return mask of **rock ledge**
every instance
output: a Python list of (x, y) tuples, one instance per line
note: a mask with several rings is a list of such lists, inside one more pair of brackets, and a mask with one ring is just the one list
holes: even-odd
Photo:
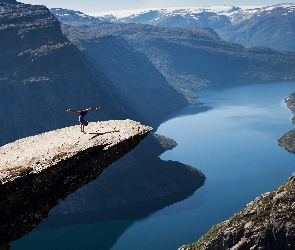
[(70, 158), (79, 152), (84, 151), (93, 147), (98, 147), (104, 151), (113, 146), (136, 135), (140, 134), (142, 135), (148, 133), (152, 128), (131, 120), (112, 120), (100, 122), (90, 123), (88, 127), (85, 127), (86, 134), (83, 134), (80, 130), (79, 125), (64, 128), (44, 133), (34, 136), (24, 138), (0, 147), (0, 180), (2, 184), (8, 181), (11, 181), (16, 178), (25, 173), (38, 173), (60, 161)]
[(109, 121), (91, 123), (85, 128), (88, 133), (84, 134), (80, 131), (79, 125), (65, 128), (21, 139), (0, 148), (0, 178), (1, 182), (0, 187), (0, 249), (6, 248), (11, 241), (18, 239), (29, 232), (47, 217), (50, 209), (58, 204), (69, 195), (81, 187), (97, 178), (102, 172), (106, 168), (137, 146), (140, 141), (145, 138), (152, 128), (130, 120), (113, 120)]

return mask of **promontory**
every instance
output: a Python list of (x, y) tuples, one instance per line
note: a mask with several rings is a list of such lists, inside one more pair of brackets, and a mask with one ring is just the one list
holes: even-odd
[(85, 129), (85, 133), (81, 133), (79, 125), (64, 128), (21, 139), (0, 147), (0, 211), (0, 249), (9, 249), (9, 242), (17, 239), (28, 233), (38, 224), (46, 218), (50, 209), (62, 201), (66, 196), (95, 179), (101, 174), (104, 169), (137, 146), (140, 141), (153, 129), (131, 120), (110, 120), (106, 121), (90, 123)]

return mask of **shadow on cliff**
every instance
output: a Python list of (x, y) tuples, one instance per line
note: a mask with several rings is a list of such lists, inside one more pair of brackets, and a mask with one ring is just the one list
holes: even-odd
[[(157, 211), (173, 204), (184, 200), (191, 196), (198, 188), (204, 184), (205, 176), (196, 169), (177, 162), (167, 161), (163, 161), (157, 156), (166, 149), (157, 142), (154, 136), (149, 135), (132, 151), (103, 172), (96, 181), (90, 183), (69, 196), (51, 211), (48, 218), (42, 223), (31, 233), (19, 240), (11, 244), (12, 249), (22, 249), (25, 247), (29, 249), (52, 249), (52, 241), (59, 246), (54, 249), (110, 249), (123, 234), (129, 228), (137, 221), (146, 218)], [(206, 197), (202, 194), (199, 198), (187, 207), (191, 208), (193, 206), (200, 206)], [(144, 167), (139, 168), (137, 158), (140, 162), (145, 161)], [(110, 180), (109, 175), (113, 176), (114, 172), (116, 174), (114, 178)], [(82, 212), (87, 209), (92, 212)], [(151, 198), (157, 194), (158, 198)], [(152, 145), (151, 149), (146, 145)], [(56, 196), (55, 191), (51, 195)], [(115, 200), (116, 204), (112, 204)], [(67, 245), (60, 247), (63, 244)]]
[(136, 147), (140, 141), (144, 139), (149, 131), (143, 133), (139, 133), (128, 138), (111, 146), (105, 150), (103, 145), (96, 145), (78, 152), (72, 156), (56, 162), (53, 160), (51, 166), (38, 173), (23, 172), (17, 177), (0, 185), (0, 248), (7, 245), (12, 241), (20, 238), (28, 233), (47, 217), (49, 210), (58, 204), (70, 194), (90, 182), (96, 179), (102, 172), (106, 168), (120, 158)]
[(166, 122), (176, 117), (181, 117), (193, 115), (201, 113), (204, 113), (209, 111), (213, 108), (212, 107), (206, 106), (202, 103), (199, 104), (191, 105), (174, 112), (170, 115), (166, 117), (162, 123)]
[[(97, 249), (104, 250), (111, 249), (122, 235), (135, 223), (166, 207), (174, 204), (190, 197), (196, 190), (188, 190), (164, 197), (157, 198), (147, 201), (126, 206), (79, 213), (73, 214), (59, 215), (53, 214), (49, 215), (48, 219), (36, 227), (32, 233), (27, 235), (22, 239), (11, 244), (11, 249), (16, 250), (26, 248), (33, 250), (42, 248), (43, 250), (56, 249)], [(188, 210), (202, 205), (206, 198), (206, 192), (198, 192), (198, 200), (191, 201)], [(174, 211), (175, 214), (181, 211)]]

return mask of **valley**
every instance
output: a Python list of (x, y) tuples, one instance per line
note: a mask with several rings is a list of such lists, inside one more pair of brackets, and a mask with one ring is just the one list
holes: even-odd
[[(72, 241), (73, 248), (87, 246), (96, 248), (101, 243), (101, 249), (127, 249), (141, 242), (138, 238), (145, 239), (146, 249), (156, 249), (159, 241), (162, 249), (171, 249), (195, 241), (215, 224), (225, 220), (263, 192), (270, 191), (289, 177), (292, 171), (292, 156), (276, 145), (275, 141), (283, 134), (288, 115), (280, 119), (280, 111), (269, 118), (270, 110), (274, 112), (281, 106), (280, 100), (292, 94), (295, 75), (294, 31), (289, 24), (294, 22), (294, 4), (288, 4), (250, 8), (229, 6), (222, 8), (188, 9), (152, 10), (120, 17), (106, 16), (95, 17), (76, 11), (20, 3), (14, 0), (0, 0), (0, 110), (5, 117), (0, 125), (1, 132), (0, 146), (27, 137), (79, 124), (77, 117), (67, 114), (66, 110), (101, 106), (101, 111), (88, 115), (90, 123), (131, 119), (155, 128), (152, 132), (133, 150), (107, 168), (98, 178), (71, 194), (50, 211), (49, 218), (31, 233), (10, 245), (12, 249), (34, 248), (43, 244), (47, 234), (53, 236), (49, 240), (61, 245), (66, 244), (62, 239), (77, 234), (81, 236)], [(257, 161), (249, 162), (250, 156), (234, 165), (234, 156), (224, 157), (231, 143), (222, 144), (216, 152), (220, 152), (220, 161), (212, 162), (218, 154), (210, 154), (213, 146), (219, 146), (223, 111), (231, 108), (233, 113), (239, 109), (238, 115), (224, 117), (230, 127), (225, 127), (223, 133), (231, 132), (228, 137), (235, 135), (232, 125), (240, 118), (246, 124), (252, 125), (257, 122), (254, 137), (240, 138), (239, 147), (233, 146), (231, 152), (245, 148), (236, 155), (248, 154), (253, 148), (253, 141), (262, 135), (266, 158), (261, 161), (261, 147), (254, 152)], [(212, 103), (222, 101), (222, 91), (238, 89), (243, 91), (254, 86), (258, 87), (226, 106), (202, 124), (202, 116), (216, 110)], [(293, 153), (293, 132), (289, 132), (279, 144)], [(232, 170), (245, 164), (251, 175), (237, 175), (234, 182)], [(105, 225), (111, 233), (105, 238), (96, 238), (95, 230), (104, 230)], [(277, 97), (273, 104), (262, 108), (269, 101), (265, 97), (271, 88), (275, 92), (267, 98)], [(182, 125), (173, 131), (176, 125), (172, 123), (166, 131), (160, 128), (174, 119)], [(271, 181), (264, 181), (263, 175), (257, 174), (257, 168), (267, 173)], [(227, 200), (222, 198), (222, 184), (229, 190)], [(59, 233), (68, 225), (71, 229), (67, 237)], [(246, 196), (237, 191), (244, 185), (248, 187)], [(260, 102), (257, 109), (251, 114), (254, 101)], [(289, 107), (293, 108), (292, 95), (287, 98)], [(189, 151), (195, 156), (202, 152), (196, 159), (189, 160)], [(210, 101), (211, 89), (219, 93)], [(263, 139), (274, 136), (274, 129), (277, 136), (273, 141)], [(272, 163), (268, 158), (271, 150), (274, 157)], [(179, 131), (188, 133), (187, 142), (182, 142), (186, 136)], [(154, 226), (163, 227), (167, 230), (157, 231)], [(192, 142), (200, 142), (205, 134), (205, 139), (197, 146)], [(196, 120), (184, 121), (196, 115)], [(284, 159), (284, 163), (279, 163), (274, 159)], [(209, 215), (216, 209), (216, 217)], [(251, 185), (246, 181), (251, 179), (255, 182)], [(236, 130), (236, 134), (242, 135), (241, 130)], [(217, 168), (214, 175), (210, 168)], [(215, 206), (216, 198), (221, 206)], [(263, 119), (257, 117), (261, 112)], [(202, 128), (209, 128), (207, 133)], [(283, 169), (276, 169), (282, 164)]]

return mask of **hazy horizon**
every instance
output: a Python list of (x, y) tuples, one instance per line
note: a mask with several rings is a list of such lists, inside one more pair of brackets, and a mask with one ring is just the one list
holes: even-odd
[(132, 10), (150, 8), (158, 8), (181, 7), (195, 7), (218, 6), (226, 5), (237, 6), (266, 6), (278, 4), (286, 3), (286, 1), (265, 0), (258, 1), (254, 0), (226, 0), (222, 1), (214, 0), (205, 1), (203, 0), (199, 1), (189, 0), (165, 0), (161, 1), (155, 0), (125, 0), (127, 1), (113, 0), (108, 1), (100, 0), (86, 0), (82, 1), (78, 0), (28, 0), (22, 2), (35, 5), (44, 5), (50, 8), (61, 8), (74, 10), (79, 11), (86, 13), (101, 12), (128, 10)]

